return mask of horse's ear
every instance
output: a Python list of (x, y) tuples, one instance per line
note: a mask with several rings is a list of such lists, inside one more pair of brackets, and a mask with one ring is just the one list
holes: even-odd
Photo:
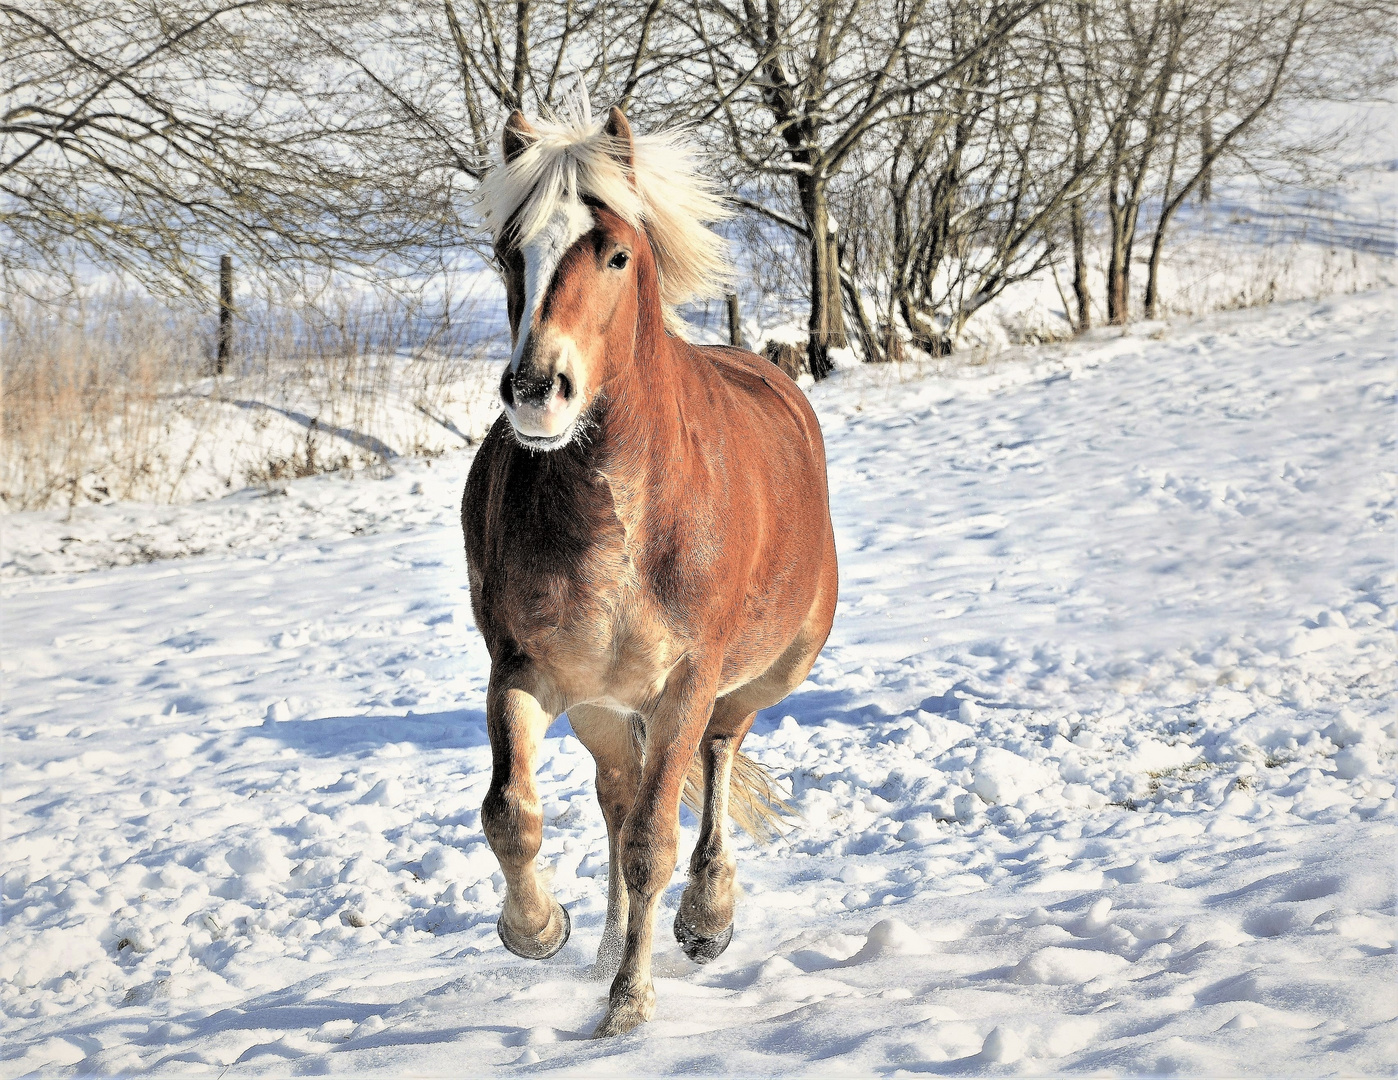
[(511, 112), (504, 126), (502, 139), (504, 156), (506, 163), (511, 162), (527, 149), (537, 139), (537, 133), (520, 110), (516, 109)]
[(612, 154), (629, 170), (634, 163), (634, 142), (631, 125), (619, 107), (612, 106), (603, 131), (612, 141)]

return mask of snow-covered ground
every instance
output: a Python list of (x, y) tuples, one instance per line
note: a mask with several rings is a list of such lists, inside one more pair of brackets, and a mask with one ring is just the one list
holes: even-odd
[(1398, 1059), (1395, 724), (1395, 291), (1094, 334), (1072, 345), (1002, 352), (981, 366), (846, 370), (812, 392), (826, 432), (843, 593), (831, 641), (806, 685), (760, 719), (746, 746), (788, 787), (801, 818), (769, 846), (739, 841), (741, 900), (733, 946), (705, 969), (661, 947), (656, 1021), (617, 1041), (587, 1042), (608, 988), (588, 971), (605, 910), (605, 842), (587, 755), (561, 720), (544, 748), (545, 858), (573, 918), (573, 940), (555, 959), (529, 964), (506, 953), (494, 934), (502, 883), (478, 829), (488, 764), (483, 708), (487, 657), (471, 623), (456, 510), (470, 451), (402, 464), (384, 479), (322, 477), (188, 507), (111, 506), (4, 518), (3, 939), (0, 948), (0, 1072), (97, 1074), (831, 1074), (1075, 1072), (1313, 1074), (1389, 1073)]

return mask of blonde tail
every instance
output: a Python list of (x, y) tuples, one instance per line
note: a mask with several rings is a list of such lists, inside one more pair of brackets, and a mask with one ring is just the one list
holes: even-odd
[[(741, 752), (736, 752), (731, 770), (729, 788), (729, 817), (754, 840), (765, 841), (781, 835), (784, 824), (783, 817), (798, 817), (794, 807), (775, 792), (765, 767)], [(682, 802), (702, 817), (704, 802), (704, 766), (700, 750), (691, 762), (682, 791)], [(644, 763), (645, 725), (639, 714), (632, 714), (630, 721), (633, 742), (638, 758)]]
[[(783, 815), (795, 816), (794, 807), (776, 793), (764, 766), (739, 751), (734, 757), (729, 784), (729, 815), (736, 825), (757, 841), (766, 841), (780, 835), (783, 830)], [(704, 799), (704, 771), (702, 758), (697, 753), (686, 777), (682, 796), (684, 803), (696, 813), (702, 815)]]

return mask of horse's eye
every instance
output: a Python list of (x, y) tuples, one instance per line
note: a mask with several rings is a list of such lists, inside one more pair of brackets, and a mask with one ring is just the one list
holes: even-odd
[(627, 265), (629, 261), (629, 256), (626, 252), (622, 251), (616, 253), (609, 261), (608, 266), (613, 269), (620, 270), (624, 269)]

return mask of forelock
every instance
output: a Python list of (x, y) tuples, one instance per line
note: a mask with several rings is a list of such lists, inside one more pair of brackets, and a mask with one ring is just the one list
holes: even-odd
[(675, 132), (635, 136), (631, 168), (621, 162), (615, 142), (591, 116), (589, 110), (573, 108), (565, 118), (534, 121), (532, 142), (510, 161), (498, 161), (483, 180), (474, 199), (498, 247), (523, 247), (542, 231), (564, 205), (583, 199), (595, 200), (638, 230), (644, 229), (653, 250), (668, 321), (674, 324), (673, 307), (690, 300), (715, 295), (723, 289), (728, 272), (725, 242), (705, 224), (726, 217), (729, 212), (713, 184), (701, 175), (695, 155)]

